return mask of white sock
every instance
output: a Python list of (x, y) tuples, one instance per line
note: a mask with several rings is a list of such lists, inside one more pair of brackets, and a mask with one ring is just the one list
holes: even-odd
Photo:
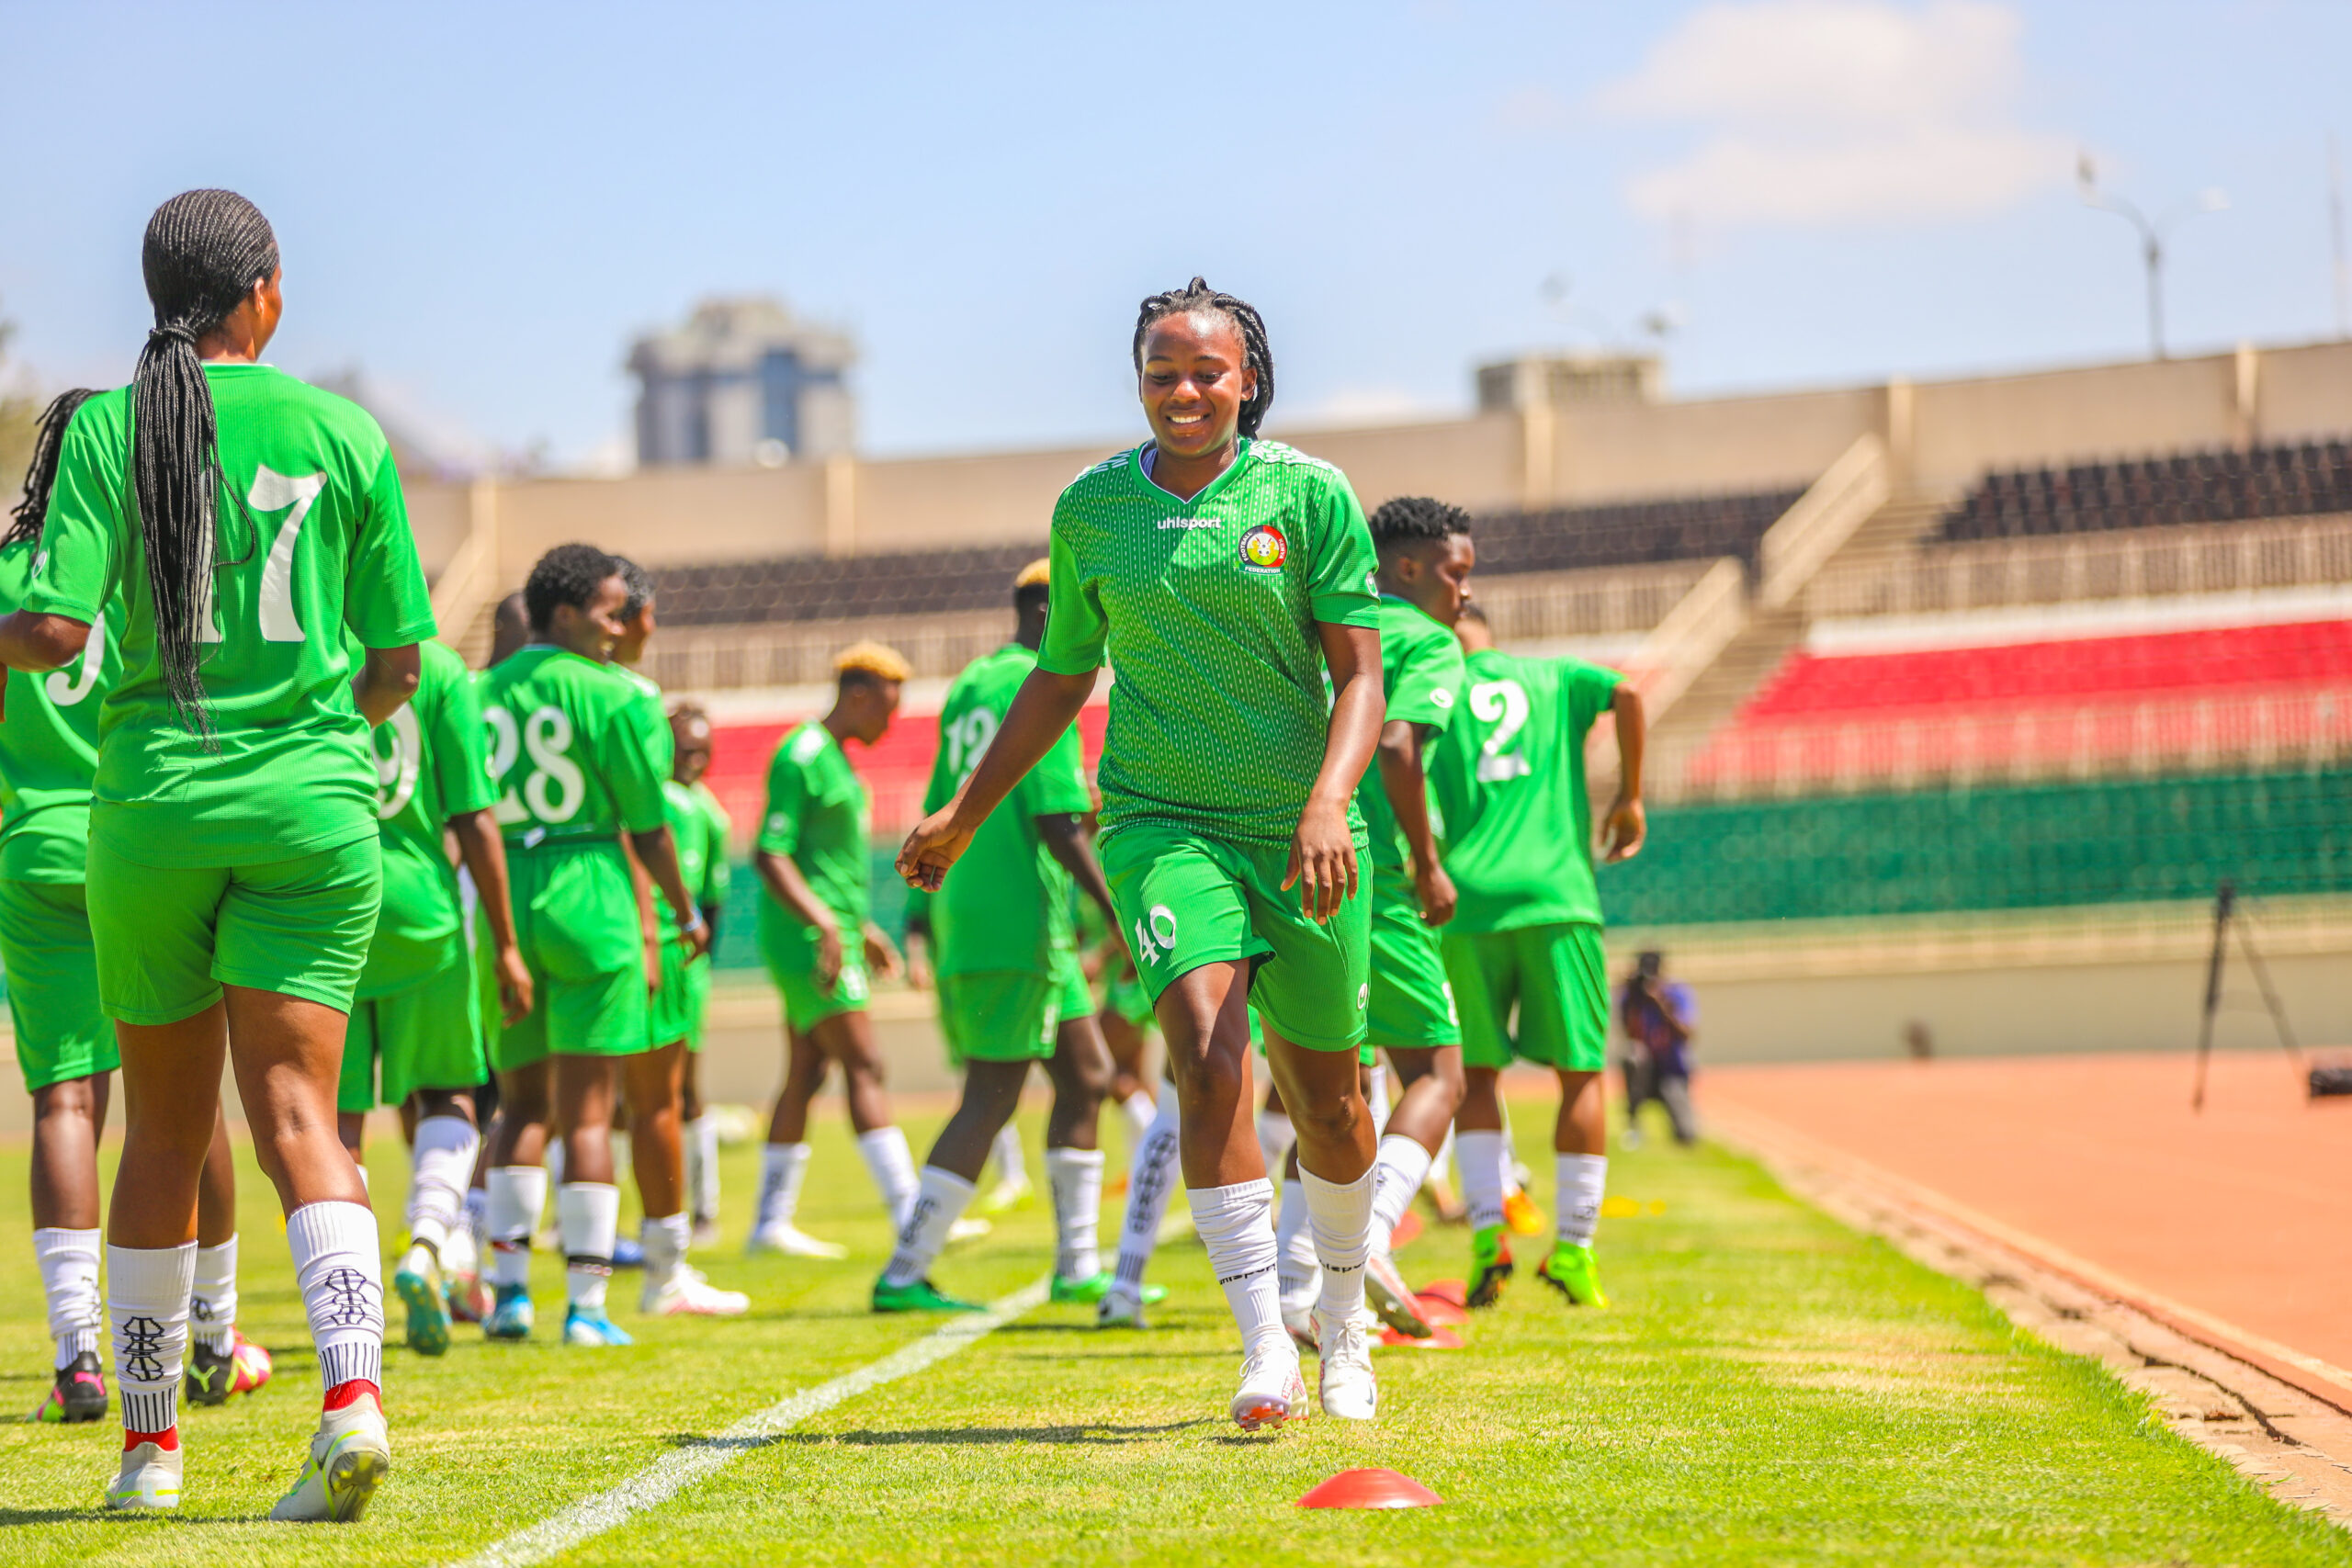
[(897, 1245), (883, 1275), (883, 1283), (894, 1286), (908, 1286), (925, 1277), (945, 1246), (952, 1225), (963, 1215), (977, 1190), (975, 1184), (938, 1167), (927, 1165), (922, 1169), (917, 1193), (898, 1236)]
[(190, 1314), (190, 1340), (214, 1355), (226, 1355), (232, 1347), (238, 1303), (237, 1282), (238, 1239), (233, 1234), (228, 1241), (213, 1248), (198, 1245), (193, 1274)]
[(1386, 1065), (1376, 1061), (1365, 1073), (1366, 1081), (1365, 1093), (1376, 1142), (1385, 1135), (1391, 1111), (1388, 1085), (1389, 1073)]
[[(561, 1138), (550, 1138), (546, 1145), (543, 1161), (552, 1187), (560, 1188), (564, 1183), (568, 1159), (567, 1145)], [(534, 1215), (535, 1227), (538, 1216)]]
[(1261, 1109), (1255, 1116), (1255, 1130), (1266, 1170), (1270, 1179), (1282, 1170), (1289, 1149), (1295, 1139), (1295, 1131), (1287, 1113)]
[(1181, 1151), (1181, 1109), (1174, 1086), (1163, 1083), (1159, 1093), (1154, 1119), (1135, 1149), (1130, 1169), (1130, 1183), (1118, 1242), (1115, 1289), (1138, 1296), (1176, 1181), (1176, 1168)]
[(1519, 1163), (1516, 1157), (1510, 1119), (1507, 1101), (1501, 1101), (1498, 1095), (1498, 1112), (1504, 1160), (1502, 1168), (1505, 1197), (1515, 1195), (1523, 1190), (1519, 1175)]
[(566, 1256), (568, 1299), (573, 1309), (598, 1311), (604, 1309), (616, 1236), (620, 1194), (616, 1184), (573, 1182), (557, 1188), (558, 1235)]
[(468, 1180), (480, 1147), (480, 1134), (467, 1119), (451, 1114), (421, 1118), (416, 1126), (407, 1216), (412, 1239), (440, 1253), (461, 1216)]
[(910, 1147), (902, 1130), (893, 1124), (858, 1135), (857, 1145), (894, 1225), (904, 1229), (917, 1198), (918, 1182)]
[(1455, 1150), (1469, 1225), (1476, 1231), (1503, 1224), (1510, 1157), (1505, 1134), (1490, 1131), (1462, 1131), (1456, 1134)]
[(769, 1144), (763, 1146), (762, 1184), (756, 1212), (756, 1230), (763, 1231), (794, 1225), (797, 1202), (812, 1152), (808, 1144)]
[(1605, 1155), (1555, 1154), (1556, 1192), (1556, 1234), (1559, 1241), (1577, 1246), (1591, 1246), (1605, 1189), (1608, 1160)]
[(686, 1122), (684, 1132), (690, 1213), (696, 1223), (715, 1222), (719, 1213), (720, 1176), (718, 1162), (718, 1125), (716, 1118), (707, 1113)]
[(1369, 1170), (1351, 1183), (1329, 1182), (1302, 1168), (1301, 1174), (1316, 1251), (1321, 1264), (1321, 1289), (1316, 1310), (1326, 1324), (1349, 1320), (1363, 1310), (1364, 1300), (1364, 1269), (1371, 1243), (1374, 1171)]
[(1276, 1228), (1279, 1293), (1284, 1311), (1301, 1314), (1312, 1310), (1320, 1286), (1320, 1269), (1313, 1238), (1304, 1185), (1300, 1179), (1293, 1176), (1283, 1180)]
[(1129, 1126), (1131, 1146), (1140, 1142), (1148, 1133), (1156, 1113), (1156, 1099), (1149, 1091), (1139, 1089), (1119, 1104), (1119, 1110)]
[(1373, 1239), (1375, 1249), (1385, 1255), (1390, 1250), (1390, 1237), (1428, 1176), (1433, 1157), (1417, 1140), (1401, 1134), (1385, 1136), (1379, 1141), (1374, 1170)]
[(1055, 1274), (1061, 1279), (1090, 1280), (1101, 1271), (1098, 1232), (1105, 1158), (1101, 1151), (1050, 1147), (1045, 1154), (1045, 1164), (1054, 1204), (1057, 1245)]
[(644, 1254), (643, 1271), (648, 1282), (658, 1287), (670, 1281), (683, 1268), (692, 1239), (692, 1220), (683, 1213), (662, 1218), (646, 1217), (640, 1221), (640, 1242)]
[(477, 1239), (470, 1216), (461, 1214), (459, 1223), (450, 1228), (437, 1254), (445, 1273), (459, 1276), (474, 1275), (480, 1270)]
[(486, 1173), (485, 1227), (491, 1247), (490, 1281), (495, 1286), (526, 1286), (532, 1242), (549, 1184), (548, 1171), (536, 1165), (494, 1168)]
[(176, 1426), (176, 1397), (185, 1368), (187, 1324), (197, 1245), (192, 1242), (176, 1247), (147, 1249), (107, 1246), (107, 1300), (123, 1423), (127, 1432), (161, 1433)]
[(1240, 1330), (1246, 1355), (1289, 1352), (1290, 1341), (1280, 1317), (1275, 1240), (1272, 1222), (1272, 1192), (1271, 1183), (1262, 1179), (1217, 1188), (1187, 1190), (1195, 1225)]
[(330, 1392), (355, 1379), (382, 1384), (382, 1343), (385, 1326), (379, 1231), (371, 1209), (340, 1201), (304, 1204), (287, 1217), (287, 1236), (316, 1351), (323, 1388)]
[(55, 1367), (63, 1368), (83, 1353), (96, 1354), (106, 1317), (100, 1290), (102, 1235), (98, 1229), (36, 1228), (32, 1240), (47, 1305), (50, 1332), (55, 1343)]
[[(470, 1232), (477, 1256), (488, 1246), (488, 1220), (489, 1203), (486, 1185), (469, 1187), (465, 1199), (464, 1212), (467, 1229)], [(482, 1180), (487, 1181), (486, 1171)]]
[(991, 1156), (995, 1163), (1000, 1182), (1016, 1180), (1026, 1180), (1025, 1155), (1019, 1128), (1016, 1122), (1009, 1121), (996, 1134), (991, 1146)]

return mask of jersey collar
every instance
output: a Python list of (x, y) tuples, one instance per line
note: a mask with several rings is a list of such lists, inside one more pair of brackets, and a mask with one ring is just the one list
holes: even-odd
[(1197, 494), (1187, 501), (1160, 486), (1144, 471), (1142, 455), (1148, 443), (1140, 444), (1127, 453), (1128, 471), (1135, 483), (1153, 494), (1179, 506), (1190, 508), (1206, 503), (1227, 488), (1250, 459), (1255, 443), (1254, 437), (1243, 437), (1239, 441), (1234, 461)]

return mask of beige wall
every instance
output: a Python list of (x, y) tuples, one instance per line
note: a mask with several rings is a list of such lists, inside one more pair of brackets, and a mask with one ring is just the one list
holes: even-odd
[(1583, 502), (1652, 496), (1805, 487), (1861, 434), (1879, 430), (1883, 394), (1878, 388), (1854, 389), (1646, 405), (1624, 404), (1563, 412), (1557, 421), (1552, 492), (1558, 500)]

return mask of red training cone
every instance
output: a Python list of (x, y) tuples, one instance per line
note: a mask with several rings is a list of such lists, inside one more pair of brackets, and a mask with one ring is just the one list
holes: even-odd
[(1371, 1468), (1345, 1471), (1313, 1488), (1297, 1500), (1297, 1506), (1310, 1508), (1385, 1509), (1439, 1506), (1444, 1500), (1422, 1484), (1392, 1470)]
[(1445, 1297), (1424, 1292), (1417, 1292), (1415, 1300), (1424, 1320), (1435, 1327), (1457, 1327), (1469, 1324), (1470, 1314), (1463, 1305)]
[(1423, 1229), (1423, 1224), (1417, 1213), (1408, 1208), (1403, 1217), (1392, 1232), (1390, 1244), (1392, 1251), (1403, 1249), (1420, 1235)]
[(1448, 1302), (1457, 1306), (1466, 1306), (1466, 1293), (1464, 1282), (1457, 1280), (1446, 1280), (1431, 1282), (1416, 1293), (1424, 1299), (1432, 1297)]
[(1403, 1348), (1425, 1350), (1464, 1348), (1464, 1341), (1450, 1328), (1434, 1327), (1429, 1337), (1415, 1338), (1384, 1326), (1376, 1343), (1383, 1348)]

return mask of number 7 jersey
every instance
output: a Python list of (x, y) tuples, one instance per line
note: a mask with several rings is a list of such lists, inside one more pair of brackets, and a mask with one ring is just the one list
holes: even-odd
[(665, 754), (670, 737), (659, 705), (619, 669), (548, 644), (532, 644), (485, 672), (481, 695), (490, 749), (489, 768), (498, 797), (493, 808), (510, 849), (591, 840), (616, 841), (619, 831), (647, 832), (665, 824), (665, 806), (656, 758)]

